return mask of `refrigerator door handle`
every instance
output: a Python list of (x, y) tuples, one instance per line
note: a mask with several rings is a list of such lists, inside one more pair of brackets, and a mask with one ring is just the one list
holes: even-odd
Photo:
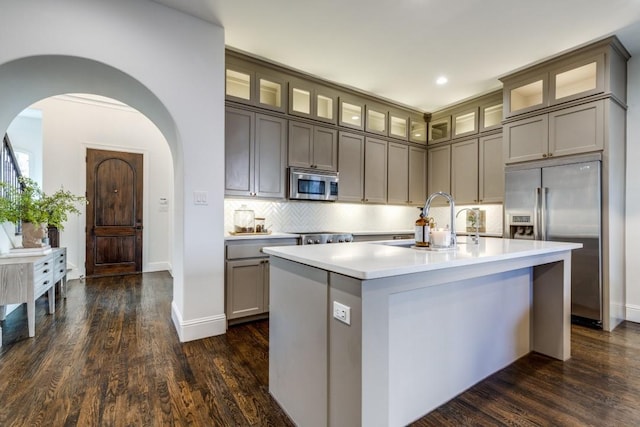
[(541, 190), (541, 222), (540, 220), (541, 226), (541, 240), (548, 241), (548, 236), (547, 223), (548, 219), (547, 206), (547, 197), (548, 187), (542, 187)]
[(540, 233), (540, 214), (541, 216), (540, 207), (540, 198), (541, 188), (536, 186), (535, 193), (534, 209), (533, 212), (534, 214), (533, 223), (534, 231), (533, 229), (534, 240), (541, 240)]

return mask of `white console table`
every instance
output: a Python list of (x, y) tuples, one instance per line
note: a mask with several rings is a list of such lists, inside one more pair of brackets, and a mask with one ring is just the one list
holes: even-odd
[[(66, 296), (66, 248), (53, 248), (51, 253), (44, 255), (0, 258), (0, 320), (4, 319), (5, 308), (6, 304), (16, 304), (27, 303), (28, 328), (30, 337), (35, 336), (35, 300), (48, 291), (49, 314), (55, 313), (55, 284), (60, 280), (62, 296)], [(0, 328), (0, 346), (2, 345), (1, 330)]]

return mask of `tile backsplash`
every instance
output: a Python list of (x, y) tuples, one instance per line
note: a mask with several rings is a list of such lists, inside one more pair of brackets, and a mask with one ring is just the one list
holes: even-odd
[[(347, 232), (370, 231), (412, 231), (419, 212), (416, 207), (411, 207), (384, 205), (374, 205), (322, 202), (288, 201), (272, 201), (245, 199), (225, 199), (224, 205), (225, 213), (224, 232), (234, 230), (234, 211), (244, 205), (253, 210), (256, 217), (264, 217), (267, 229), (278, 232), (343, 231)], [(502, 204), (475, 206), (486, 212), (486, 232), (490, 234), (502, 234), (503, 214)], [(430, 213), (440, 228), (450, 224), (449, 207), (433, 207)], [(456, 220), (456, 230), (460, 232), (466, 230), (466, 214), (460, 214)], [(474, 206), (456, 206), (456, 211), (466, 207)]]

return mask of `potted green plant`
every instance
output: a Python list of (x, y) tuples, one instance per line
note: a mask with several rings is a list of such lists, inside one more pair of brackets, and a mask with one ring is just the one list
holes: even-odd
[(79, 205), (86, 202), (85, 197), (73, 195), (71, 192), (60, 189), (50, 195), (45, 194), (34, 180), (23, 177), (19, 178), (20, 188), (4, 183), (0, 183), (4, 195), (0, 199), (0, 222), (10, 222), (15, 223), (22, 222), (22, 239), (24, 248), (43, 247), (42, 238), (46, 236), (48, 226), (64, 229), (63, 223), (66, 222), (70, 213), (80, 214)]

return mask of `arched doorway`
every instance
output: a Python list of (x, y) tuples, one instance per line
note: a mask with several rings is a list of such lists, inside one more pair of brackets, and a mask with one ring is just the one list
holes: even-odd
[[(92, 150), (127, 153), (143, 159), (140, 177), (142, 199), (139, 208), (141, 212), (141, 258), (140, 270), (145, 272), (171, 270), (171, 244), (173, 236), (173, 168), (171, 154), (165, 139), (156, 126), (145, 116), (136, 110), (114, 99), (88, 94), (66, 94), (38, 101), (14, 120), (9, 128), (9, 136), (15, 152), (29, 152), (35, 158), (31, 170), (46, 193), (50, 194), (62, 186), (75, 194), (84, 194), (87, 190), (85, 183), (86, 154)], [(85, 269), (87, 257), (96, 252), (85, 252), (85, 237), (91, 237), (91, 227), (85, 227), (85, 212), (80, 216), (71, 215), (61, 235), (61, 240), (67, 251), (70, 279), (92, 274)]]

